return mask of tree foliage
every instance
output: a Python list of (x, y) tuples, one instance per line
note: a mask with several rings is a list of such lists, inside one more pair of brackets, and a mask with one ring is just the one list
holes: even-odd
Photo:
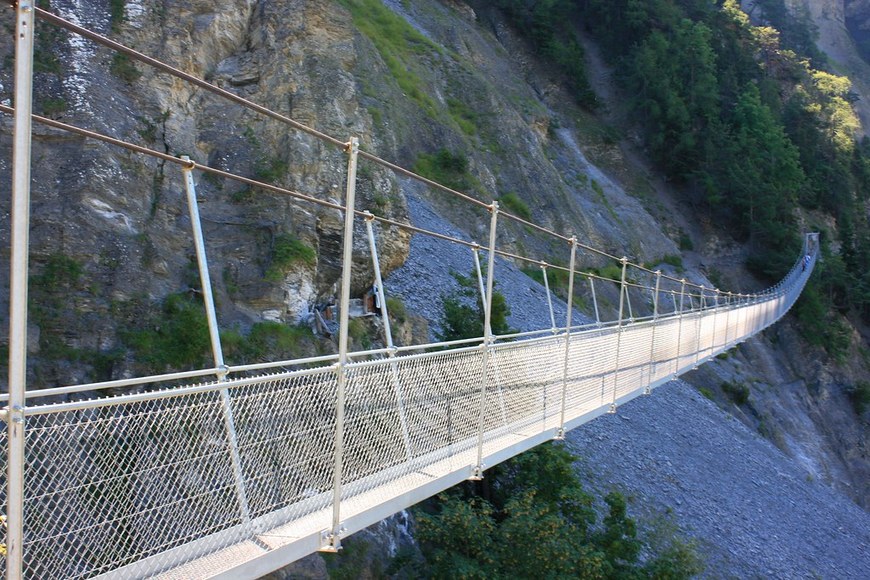
[[(439, 339), (445, 341), (482, 337), (484, 333), (484, 320), (485, 314), (480, 296), (477, 290), (476, 274), (472, 272), (471, 276), (467, 277), (454, 273), (454, 276), (459, 283), (461, 289), (456, 294), (442, 297), (442, 304), (443, 312), (441, 320), (441, 331), (438, 335)], [(509, 334), (511, 330), (506, 318), (510, 315), (510, 308), (503, 294), (494, 290), (492, 294), (490, 327), (494, 335)]]
[[(832, 280), (821, 283), (815, 297), (832, 296), (839, 311), (859, 313), (870, 321), (870, 277), (864, 268), (870, 255), (870, 224), (866, 207), (870, 190), (870, 144), (856, 144), (854, 134), (859, 125), (851, 104), (855, 98), (849, 80), (822, 69), (826, 59), (814, 45), (815, 31), (804, 11), (787, 11), (782, 0), (765, 0), (754, 3), (762, 25), (753, 25), (736, 0), (584, 0), (579, 18), (601, 44), (604, 54), (614, 65), (631, 113), (644, 133), (649, 153), (666, 174), (692, 196), (698, 207), (739, 241), (749, 241), (749, 268), (770, 281), (779, 278), (792, 263), (799, 247), (796, 220), (799, 208), (820, 209), (830, 214), (838, 224), (830, 239), (840, 244)], [(807, 303), (804, 308), (805, 321), (816, 326), (829, 319), (824, 305)]]
[(582, 489), (573, 468), (576, 458), (560, 445), (545, 444), (491, 469), (481, 483), (460, 485), (437, 497), (417, 514), (419, 527), (417, 536), (434, 578), (559, 578), (576, 577), (592, 579), (641, 578), (687, 578), (702, 571), (702, 565), (691, 547), (674, 537), (660, 554), (652, 554), (643, 562), (640, 557), (643, 544), (638, 536), (635, 522), (628, 516), (625, 498), (615, 491), (604, 497), (608, 512), (598, 524), (592, 497)]
[(496, 5), (503, 9), (520, 31), (529, 38), (538, 54), (556, 66), (564, 75), (578, 102), (588, 109), (595, 109), (599, 104), (586, 76), (583, 48), (578, 41), (574, 27), (580, 14), (579, 3), (569, 0), (497, 0)]

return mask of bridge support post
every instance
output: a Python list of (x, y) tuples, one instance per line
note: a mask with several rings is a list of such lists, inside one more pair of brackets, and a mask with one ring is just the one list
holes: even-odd
[[(564, 427), (565, 423), (568, 379), (568, 372), (570, 352), (571, 333), (571, 329), (573, 317), (573, 299), (576, 255), (577, 243), (576, 236), (572, 236), (570, 240), (571, 248), (569, 262), (569, 280), (565, 334), (565, 347), (563, 361), (562, 392), (561, 397), (560, 424), (557, 432), (556, 439), (564, 439), (565, 433)], [(598, 311), (596, 302), (596, 318)], [(593, 288), (593, 299), (594, 297), (594, 286)]]
[(678, 325), (677, 344), (677, 348), (673, 377), (675, 380), (678, 376), (680, 365), (681, 337), (682, 333), (685, 290), (686, 280), (684, 278), (680, 280), (681, 284), (679, 307)]
[(7, 424), (7, 439), (6, 554), (6, 578), (11, 579), (21, 578), (23, 573), (23, 534), (24, 500), (26, 374), (30, 207), (33, 51), (35, 21), (32, 0), (19, 0), (16, 7), (14, 116), (11, 227), (10, 294), (10, 312), (8, 358), (9, 362), (8, 377), (9, 399), (4, 419)]
[(650, 362), (648, 372), (648, 383), (644, 394), (651, 394), (651, 385), (654, 381), (655, 371), (654, 367), (655, 339), (658, 322), (659, 309), (658, 307), (661, 276), (661, 271), (656, 269), (655, 273), (656, 279), (653, 304), (654, 309), (653, 314), (653, 321), (651, 333), (650, 348)]
[(728, 335), (730, 330), (730, 313), (732, 309), (732, 293), (729, 291), (726, 298), (726, 322), (725, 335), (723, 345), (723, 350), (727, 350), (729, 347)]
[[(477, 275), (481, 304), (485, 305), (487, 302), (487, 297), (488, 293), (484, 281), (478, 252), (480, 248), (478, 244), (475, 243), (472, 247), (472, 252), (475, 270)], [(503, 393), (500, 386), (500, 377), (496, 375), (495, 379), (499, 394), (499, 402), (502, 415), (503, 423), (507, 423), (506, 407), (505, 407)]]
[(333, 511), (331, 529), (323, 534), (324, 541), (320, 551), (335, 552), (341, 549), (341, 536), (343, 532), (340, 512), (344, 459), (344, 436), (347, 374), (346, 367), (348, 357), (349, 319), (349, 306), (351, 279), (356, 178), (359, 144), (358, 138), (352, 137), (344, 149), (348, 154), (348, 168), (346, 188), (342, 262), (342, 275), (340, 292), (339, 341), (339, 358), (336, 364), (337, 381), (333, 492)]
[(619, 308), (618, 316), (619, 316), (617, 332), (617, 342), (615, 356), (615, 365), (613, 387), (613, 395), (609, 412), (614, 414), (617, 409), (616, 403), (618, 386), (620, 350), (623, 331), (623, 322), (625, 298), (627, 294), (626, 281), (626, 272), (628, 260), (627, 257), (622, 257), (620, 261), (622, 266), (621, 271)]
[(548, 281), (547, 269), (548, 265), (546, 262), (542, 262), (540, 267), (542, 271), (545, 288), (547, 295), (547, 299), (549, 314), (550, 316), (552, 333), (555, 335), (557, 331), (550, 289)]
[[(494, 280), (494, 269), (495, 249), (497, 238), (497, 224), (499, 205), (497, 201), (493, 201), (490, 207), (491, 217), (489, 237), (487, 276), (485, 293), (483, 297), (484, 313), (484, 339), (481, 346), (483, 354), (482, 359), (482, 372), (479, 417), (479, 424), (477, 460), (470, 479), (475, 480), (482, 479), (485, 467), (483, 463), (483, 452), (486, 400), (489, 372), (490, 347), (493, 340), (491, 325), (491, 318), (492, 296)], [(478, 264), (477, 252), (474, 248), (474, 254)]]
[(700, 289), (701, 293), (699, 299), (699, 311), (697, 317), (696, 345), (695, 360), (693, 367), (693, 369), (697, 369), (699, 364), (701, 347), (701, 333), (703, 326), (703, 318), (705, 317), (706, 301), (706, 288), (701, 284)]
[(601, 322), (599, 309), (596, 292), (595, 291), (594, 279), (590, 276), (588, 278), (590, 289), (592, 296), (597, 328), (601, 328)]
[[(552, 301), (551, 293), (548, 281), (548, 277), (547, 270), (548, 264), (542, 261), (540, 267), (542, 272), (547, 298), (548, 309), (551, 322), (551, 331), (554, 336), (558, 333), (556, 325)], [(547, 420), (547, 401), (548, 390), (545, 386), (543, 393), (542, 426), (542, 430), (546, 430)]]
[[(394, 360), (396, 352), (391, 331), (391, 325), (384, 290), (375, 237), (372, 224), (374, 216), (366, 211), (365, 223), (373, 265), (376, 287), (384, 330), (385, 339), (388, 350), (388, 357)], [(404, 445), (408, 460), (412, 460), (412, 455), (403, 397), (397, 364), (393, 362), (390, 366), (397, 404)]]
[(714, 308), (713, 327), (711, 340), (710, 347), (710, 356), (712, 356), (715, 351), (716, 345), (716, 324), (718, 315), (719, 307), (719, 290), (714, 288)]
[[(201, 285), (215, 367), (219, 370), (218, 381), (225, 381), (227, 368), (224, 361), (209, 272), (205, 246), (192, 171), (195, 165), (186, 154), (182, 159), (191, 163), (183, 169), (186, 194)], [(231, 398), (228, 389), (220, 389), (221, 404), (235, 482), (236, 494), (242, 521), (246, 522), (250, 521), (250, 513), (238, 444), (238, 438), (233, 414)]]

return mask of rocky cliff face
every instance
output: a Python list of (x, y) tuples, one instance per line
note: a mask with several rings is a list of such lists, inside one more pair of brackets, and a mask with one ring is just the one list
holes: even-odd
[[(467, 160), (464, 183), (471, 194), (486, 200), (513, 192), (529, 207), (533, 220), (616, 254), (653, 264), (677, 252), (680, 235), (689, 235), (701, 251), (686, 257), (687, 277), (706, 284), (709, 268), (729, 269), (740, 260), (740, 248), (718, 242), (714, 229), (702, 223), (638, 162), (639, 152), (631, 141), (578, 108), (547, 65), (536, 60), (503, 19), (486, 2), (383, 2), (415, 32), (390, 28), (390, 39), (362, 26), (367, 17), (330, 0), (127, 1), (114, 17), (107, 0), (52, 0), (52, 11), (342, 140), (359, 135), (363, 148), (408, 167), (443, 148)], [(35, 387), (130, 375), (135, 365), (131, 353), (109, 357), (107, 368), (74, 353), (114, 353), (125, 346), (117, 313), (130, 303), (148, 309), (169, 295), (196, 285), (190, 274), (193, 253), (179, 167), (35, 126), (32, 255), (35, 282), (49, 288), (48, 298), (63, 296), (62, 305), (38, 306), (32, 323), (31, 378)], [(38, 112), (169, 153), (190, 155), (196, 161), (325, 199), (342, 200), (346, 159), (340, 150), (138, 65), (128, 63), (76, 37), (41, 25), (35, 95)], [(197, 172), (198, 190), (222, 327), (244, 330), (264, 318), (292, 324), (304, 319), (315, 304), (330, 301), (340, 272), (341, 214)], [(867, 373), (856, 348), (850, 365), (821, 364), (787, 326), (743, 346), (735, 355), (701, 369), (691, 380), (755, 429), (763, 432), (813, 476), (836, 485), (866, 507), (868, 488), (867, 430), (850, 409), (844, 390)], [(395, 219), (422, 219), (407, 208), (424, 207), (451, 221), (458, 235), (485, 242), (487, 222), (435, 192), (415, 189), (385, 170), (362, 163), (358, 206)], [(397, 229), (379, 231), (381, 262), (387, 271), (413, 272), (392, 287), (424, 295), (436, 317), (440, 293), (450, 291), (450, 271), (436, 277), (432, 262), (406, 262), (410, 239)], [(499, 244), (552, 261), (567, 260), (567, 248), (504, 223)], [(315, 262), (298, 261), (270, 276), (276, 248), (287, 235), (316, 251)], [(355, 251), (355, 294), (371, 282), (370, 262), (360, 228)], [(841, 33), (842, 3), (811, 3), (825, 38), (825, 22)], [(0, 101), (11, 99), (11, 45), (0, 43)], [(8, 248), (9, 183), (0, 181), (0, 240)], [(11, 124), (0, 118), (0, 173), (8, 174)], [(746, 384), (750, 403), (735, 405), (721, 386), (723, 382)], [(520, 288), (510, 307), (520, 314), (537, 295)], [(0, 336), (7, 331), (8, 295), (0, 294)], [(0, 255), (0, 284), (8, 286), (8, 253)], [(427, 274), (435, 281), (412, 290), (404, 281)], [(836, 33), (821, 45), (836, 58)], [(581, 256), (583, 267), (600, 266), (593, 256)], [(47, 276), (66, 263), (66, 279)], [(10, 11), (1, 12), (2, 26), (10, 27)], [(601, 69), (602, 90), (610, 71)]]
[(854, 91), (860, 98), (853, 104), (862, 124), (861, 135), (865, 134), (870, 126), (870, 83), (870, 63), (865, 55), (862, 59), (862, 52), (868, 55), (866, 26), (870, 13), (870, 5), (864, 0), (789, 0), (785, 3), (793, 8), (799, 6), (807, 10), (818, 30), (817, 45), (829, 58), (837, 73), (849, 77), (853, 84)]
[[(125, 2), (119, 12), (116, 3), (55, 0), (49, 4), (55, 13), (342, 140), (360, 135), (362, 147), (410, 167), (422, 155), (446, 148), (468, 159), (468, 188), (483, 200), (517, 191), (535, 220), (618, 254), (651, 261), (676, 252), (676, 246), (639, 202), (588, 162), (578, 148), (575, 120), (580, 114), (552, 77), (523, 60), (513, 63), (506, 52), (524, 49), (497, 18), (481, 29), (467, 5), (426, 2), (401, 14), (422, 34), (395, 56), (409, 72), (410, 81), (395, 77), (385, 46), (356, 30), (352, 14), (336, 2), (226, 0), (219, 3)], [(34, 132), (33, 272), (37, 274), (62, 257), (75, 271), (76, 284), (60, 284), (74, 298), (32, 326), (34, 383), (45, 386), (124, 376), (132, 372), (129, 358), (113, 356), (108, 365), (69, 364), (54, 354), (65, 349), (99, 355), (124, 349), (113, 312), (120, 303), (153, 308), (167, 295), (196, 286), (182, 174), (177, 166), (36, 125)], [(40, 22), (36, 50), (35, 111), (173, 155), (189, 154), (195, 161), (326, 199), (342, 200), (347, 159), (335, 148), (79, 38)], [(341, 215), (241, 184), (197, 173), (198, 192), (222, 326), (244, 330), (257, 320), (303, 323), (314, 305), (331, 301), (339, 274)], [(362, 163), (358, 206), (392, 218), (406, 218), (404, 195), (394, 175)], [(568, 251), (550, 240), (526, 236), (522, 228), (503, 225), (502, 244), (564, 261)], [(285, 234), (316, 250), (316, 263), (297, 263), (274, 276), (266, 276)], [(379, 233), (381, 263), (387, 272), (401, 264), (407, 252), (407, 233), (388, 228)], [(476, 219), (430, 191), (435, 208), (461, 223), (474, 239), (485, 240), (486, 220)], [(371, 268), (360, 225), (354, 273), (356, 295), (371, 282)], [(0, 56), (7, 64), (0, 74), (0, 100), (11, 100), (11, 45), (2, 46)], [(586, 153), (604, 159), (619, 152), (599, 141), (600, 149)], [(5, 117), (2, 143), (8, 152), (11, 120)], [(3, 12), (5, 28), (12, 27), (11, 13)]]
[(870, 3), (866, 0), (846, 0), (844, 13), (846, 26), (864, 60), (870, 63)]

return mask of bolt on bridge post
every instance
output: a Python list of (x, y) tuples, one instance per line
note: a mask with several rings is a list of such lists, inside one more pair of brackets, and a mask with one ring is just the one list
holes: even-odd
[(489, 239), (487, 278), (485, 294), (483, 302), (484, 306), (484, 334), (482, 346), (482, 372), (478, 431), (477, 462), (473, 469), (470, 479), (475, 480), (482, 479), (485, 466), (483, 464), (483, 446), (485, 421), (484, 419), (489, 370), (490, 347), (493, 340), (491, 325), (491, 312), (494, 277), (494, 266), (495, 248), (497, 236), (497, 222), (499, 206), (497, 201), (493, 201), (490, 207), (491, 217)]
[(346, 367), (348, 355), (348, 341), (349, 307), (352, 260), (356, 178), (359, 144), (358, 138), (354, 137), (347, 143), (345, 151), (349, 154), (346, 190), (342, 261), (342, 273), (339, 304), (339, 358), (335, 367), (337, 376), (335, 437), (334, 442), (333, 511), (331, 529), (322, 533), (323, 540), (320, 551), (335, 552), (341, 548), (341, 537), (342, 531), (340, 506), (342, 489), (346, 392)]
[[(224, 361), (211, 284), (201, 222), (192, 171), (196, 164), (185, 154), (182, 159), (190, 163), (183, 168), (185, 188), (198, 267), (215, 366), (218, 370), (218, 381), (224, 381), (226, 377), (226, 366)], [(221, 404), (228, 441), (235, 482), (237, 499), (243, 522), (250, 521), (250, 514), (238, 444), (238, 438), (233, 414), (231, 398), (228, 389), (220, 389)]]

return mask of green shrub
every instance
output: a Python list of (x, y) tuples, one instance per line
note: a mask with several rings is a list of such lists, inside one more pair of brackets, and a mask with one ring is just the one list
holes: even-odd
[(688, 578), (701, 570), (700, 562), (692, 547), (670, 533), (659, 550), (639, 539), (636, 523), (628, 515), (627, 499), (618, 492), (610, 492), (603, 498), (607, 508), (599, 524), (593, 498), (585, 492), (576, 474), (575, 457), (562, 446), (546, 443), (492, 468), (481, 483), (459, 485), (429, 501), (425, 508), (415, 508), (418, 524), (417, 541), (426, 560), (425, 566), (434, 578)]
[(280, 281), (289, 269), (296, 264), (302, 264), (311, 267), (315, 265), (317, 256), (314, 249), (290, 234), (282, 233), (275, 236), (270, 264), (265, 275), (266, 280), (274, 282)]
[[(454, 273), (462, 288), (457, 295), (442, 297), (443, 312), (441, 322), (442, 332), (437, 335), (440, 340), (446, 341), (482, 337), (484, 333), (484, 320), (485, 314), (479, 296), (474, 273), (468, 277)], [(492, 296), (490, 325), (493, 335), (500, 335), (512, 332), (506, 319), (510, 314), (510, 309), (503, 294), (494, 290)], [(474, 301), (472, 305), (461, 297)]]
[(454, 154), (443, 148), (434, 154), (420, 154), (413, 166), (413, 170), (420, 175), (447, 187), (460, 191), (468, 190), (472, 184), (468, 170), (468, 159), (461, 153)]
[(66, 112), (68, 106), (66, 100), (62, 98), (55, 98), (50, 97), (43, 99), (42, 104), (43, 115), (50, 117)]
[[(566, 300), (567, 296), (569, 281), (569, 272), (555, 268), (547, 268), (547, 282), (551, 291), (561, 299)], [(544, 286), (544, 275), (541, 267), (531, 266), (522, 269), (522, 272), (540, 284)], [(577, 287), (575, 282), (575, 301), (579, 298), (576, 294)]]
[(371, 345), (371, 338), (369, 335), (369, 331), (363, 319), (357, 318), (349, 320), (348, 332), (349, 336), (353, 342), (359, 345), (364, 349), (368, 349)]
[(476, 134), (478, 130), (477, 124), (479, 117), (478, 112), (468, 106), (465, 102), (451, 98), (447, 99), (448, 110), (452, 118), (466, 135), (472, 136)]
[(683, 271), (683, 262), (681, 256), (677, 255), (667, 255), (662, 258), (661, 262), (670, 265), (677, 269), (679, 271)]
[(864, 381), (859, 381), (848, 390), (848, 394), (857, 415), (863, 415), (868, 408), (870, 408), (870, 382)]
[(109, 0), (109, 7), (111, 27), (113, 32), (118, 32), (122, 23), (126, 20), (125, 9), (126, 0)]
[(246, 337), (235, 330), (225, 330), (220, 333), (225, 356), (229, 360), (239, 364), (243, 364), (295, 359), (309, 355), (316, 338), (308, 327), (290, 325), (273, 321), (265, 321), (254, 324)]
[(111, 73), (123, 81), (131, 84), (137, 81), (142, 75), (133, 62), (125, 53), (117, 52), (113, 55), (110, 67)]
[(723, 392), (737, 405), (743, 405), (747, 403), (749, 399), (750, 391), (749, 387), (744, 383), (739, 383), (728, 381), (723, 381), (720, 386)]
[(171, 369), (177, 370), (204, 366), (211, 352), (210, 336), (204, 306), (199, 297), (185, 292), (167, 295), (159, 311), (150, 313), (142, 306), (136, 306), (132, 321), (133, 327), (119, 332), (124, 343), (134, 351), (137, 360), (156, 372)]
[(254, 179), (266, 183), (273, 184), (282, 178), (288, 172), (288, 164), (279, 157), (257, 156), (254, 165)]
[(355, 27), (372, 42), (401, 90), (431, 116), (435, 116), (436, 106), (434, 100), (427, 93), (422, 81), (415, 70), (415, 63), (421, 55), (437, 51), (435, 45), (398, 15), (378, 0), (338, 0), (350, 11)]
[(531, 221), (532, 215), (529, 207), (515, 192), (509, 192), (499, 198), (499, 202), (512, 213), (521, 218), (527, 221)]
[(692, 251), (694, 248), (693, 243), (690, 236), (686, 232), (681, 230), (679, 240), (679, 249), (682, 251)]
[(386, 302), (387, 310), (389, 315), (393, 321), (401, 324), (407, 320), (407, 310), (402, 300), (397, 297), (387, 297)]
[(710, 400), (714, 400), (714, 397), (712, 392), (709, 388), (705, 387), (699, 387), (698, 390), (704, 397)]
[(230, 202), (237, 204), (247, 203), (251, 201), (256, 197), (255, 194), (254, 187), (246, 186), (241, 189), (233, 192), (230, 195)]
[(612, 280), (616, 282), (621, 282), (622, 274), (622, 267), (623, 266), (611, 263), (603, 267), (590, 270), (594, 273), (603, 278)]

